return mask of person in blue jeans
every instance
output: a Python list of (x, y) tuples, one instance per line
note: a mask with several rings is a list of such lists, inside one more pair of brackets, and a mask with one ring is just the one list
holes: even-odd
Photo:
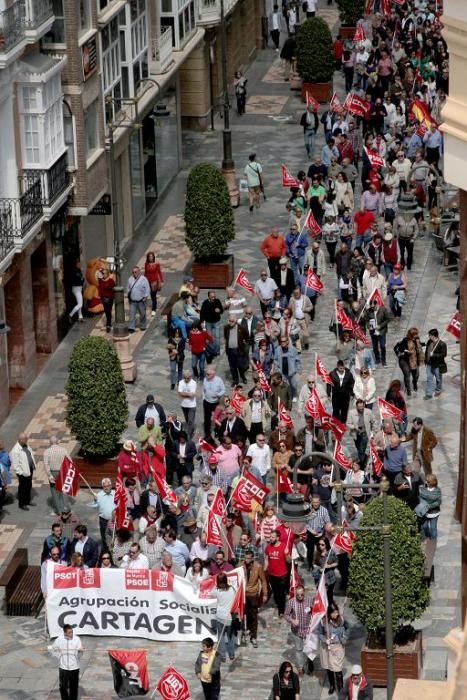
[(136, 314), (139, 313), (140, 327), (142, 331), (146, 329), (146, 302), (149, 297), (151, 292), (149, 283), (139, 267), (135, 266), (132, 271), (132, 275), (129, 277), (127, 285), (127, 295), (129, 303), (129, 311), (128, 330), (131, 334), (135, 332), (136, 318)]
[(429, 339), (426, 346), (425, 355), (426, 377), (426, 389), (424, 399), (431, 399), (433, 396), (433, 386), (435, 382), (434, 396), (439, 396), (442, 391), (442, 375), (447, 369), (445, 360), (447, 353), (447, 347), (445, 342), (440, 339), (438, 330), (435, 327), (428, 332)]
[(305, 252), (308, 245), (305, 234), (303, 235), (298, 231), (298, 227), (296, 224), (292, 224), (289, 231), (286, 235), (285, 239), (286, 249), (286, 254), (290, 262), (290, 266), (294, 274), (295, 283), (299, 285), (299, 277), (303, 270)]
[(421, 523), (421, 530), (423, 535), (428, 539), (436, 540), (438, 535), (437, 530), (437, 524), (440, 513), (442, 498), (441, 490), (438, 486), (438, 482), (437, 478), (433, 473), (426, 476), (425, 486), (420, 487), (419, 492), (419, 502), (415, 509), (415, 512)]
[(226, 573), (221, 571), (216, 578), (216, 586), (212, 594), (217, 600), (216, 616), (214, 621), (216, 632), (219, 638), (218, 647), (222, 662), (226, 660), (227, 652), (231, 661), (235, 658), (235, 636), (232, 632), (232, 614), (231, 610), (233, 601), (235, 597), (235, 591), (233, 587), (229, 585)]

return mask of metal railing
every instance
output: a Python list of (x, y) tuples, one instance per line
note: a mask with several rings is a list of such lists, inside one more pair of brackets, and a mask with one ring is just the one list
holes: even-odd
[(40, 178), (30, 184), (24, 189), (18, 198), (0, 198), (0, 249), (3, 248), (11, 249), (10, 242), (18, 238), (24, 238), (33, 225), (40, 220), (43, 214), (42, 194)]
[[(198, 13), (197, 20), (198, 24), (214, 24), (220, 22), (221, 16), (221, 0), (198, 0)], [(238, 0), (224, 0), (224, 14), (227, 15), (234, 7), (237, 4)]]
[(172, 54), (173, 49), (172, 38), (173, 31), (171, 26), (163, 26), (159, 37), (154, 38), (152, 42), (152, 55), (151, 68), (150, 72), (156, 74), (164, 73), (166, 71), (173, 61)]
[(25, 4), (25, 23), (26, 29), (34, 29), (38, 27), (53, 16), (53, 9), (51, 0), (24, 0)]
[(13, 208), (11, 202), (7, 200), (0, 200), (0, 264), (13, 249), (15, 244), (14, 241), (13, 212)]
[(24, 0), (16, 0), (11, 6), (0, 12), (0, 53), (6, 53), (24, 38), (25, 32), (25, 9)]
[(51, 207), (58, 198), (66, 189), (69, 183), (69, 175), (67, 171), (67, 154), (66, 152), (47, 170), (24, 170), (21, 177), (22, 185), (26, 190), (35, 185), (39, 181), (41, 203), (43, 207)]

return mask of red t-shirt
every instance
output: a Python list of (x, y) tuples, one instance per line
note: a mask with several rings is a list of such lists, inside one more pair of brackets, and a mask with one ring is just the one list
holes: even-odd
[(363, 212), (359, 210), (355, 213), (354, 217), (354, 221), (357, 235), (363, 235), (370, 227), (370, 226), (375, 220), (374, 216), (372, 212), (364, 211)]
[(203, 330), (202, 331), (196, 330), (191, 330), (189, 334), (189, 343), (191, 352), (195, 354), (199, 354), (205, 351), (206, 346), (207, 342), (213, 340), (209, 333)]
[(277, 577), (281, 577), (286, 575), (288, 571), (287, 568), (285, 551), (287, 546), (284, 543), (280, 542), (276, 545), (268, 544), (265, 549), (265, 555), (268, 559), (268, 573), (272, 576)]

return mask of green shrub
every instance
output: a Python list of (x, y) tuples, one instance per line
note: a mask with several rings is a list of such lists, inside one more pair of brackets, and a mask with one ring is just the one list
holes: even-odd
[(353, 27), (356, 26), (358, 21), (364, 17), (365, 5), (365, 0), (337, 0), (337, 4), (339, 12), (340, 21), (343, 26), (349, 26)]
[(325, 21), (319, 17), (314, 17), (306, 20), (300, 28), (297, 37), (297, 70), (300, 76), (305, 83), (321, 83), (328, 82), (332, 80), (335, 68), (335, 58), (333, 48), (333, 41), (331, 33)]
[[(429, 590), (424, 578), (424, 557), (417, 528), (416, 516), (407, 505), (393, 496), (388, 496), (388, 521), (390, 525), (390, 546), (393, 630), (395, 635), (403, 626), (412, 622), (421, 616), (429, 604)], [(384, 573), (383, 534), (381, 529), (365, 531), (358, 531), (350, 560), (349, 585), (348, 590), (351, 600), (350, 604), (359, 621), (371, 632), (381, 639), (385, 624)], [(365, 508), (361, 526), (381, 526), (383, 522), (383, 501), (380, 495), (371, 501)]]
[(221, 258), (226, 254), (229, 242), (235, 238), (235, 230), (234, 217), (230, 201), (229, 191), (221, 171), (212, 164), (201, 163), (193, 167), (189, 175), (187, 183), (185, 212), (186, 238), (187, 245), (197, 261), (207, 260), (213, 262)]
[(69, 363), (69, 374), (66, 390), (68, 400), (66, 421), (72, 433), (80, 443), (83, 453), (90, 456), (110, 456), (115, 454), (118, 442), (127, 425), (128, 415), (128, 405), (123, 377), (119, 359), (113, 345), (103, 338), (90, 336), (83, 338), (74, 346)]

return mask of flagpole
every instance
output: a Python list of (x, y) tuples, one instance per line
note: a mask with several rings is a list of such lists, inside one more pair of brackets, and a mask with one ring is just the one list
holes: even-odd
[(335, 300), (335, 312), (336, 330), (336, 345), (338, 344), (339, 340), (339, 332), (338, 328), (339, 324), (338, 324), (337, 305), (337, 300)]
[(80, 472), (79, 476), (83, 481), (87, 487), (91, 492), (95, 500), (97, 497), (97, 496), (95, 492), (93, 490), (90, 485), (87, 481), (82, 475)]

